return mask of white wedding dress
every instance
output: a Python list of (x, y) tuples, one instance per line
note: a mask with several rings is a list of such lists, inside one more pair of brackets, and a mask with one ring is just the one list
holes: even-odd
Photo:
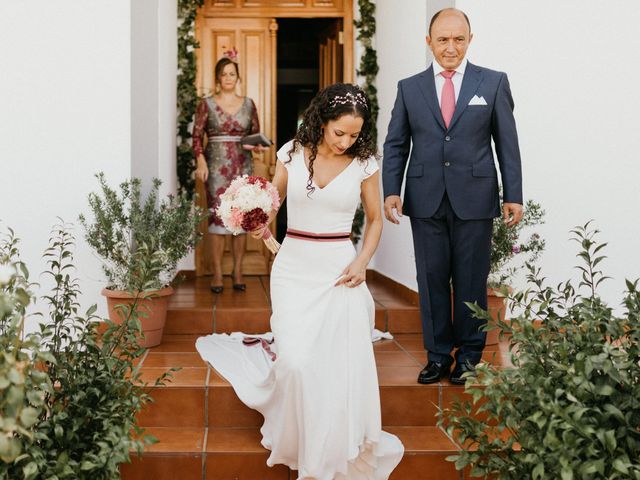
[[(360, 199), (361, 182), (379, 169), (374, 159), (362, 163), (355, 160), (324, 188), (315, 187), (315, 192), (307, 197), (308, 172), (301, 147), (292, 156), (292, 161), (287, 164), (290, 141), (276, 155), (288, 170), (287, 209), (289, 233), (274, 261), (270, 280), (272, 305), (271, 327), (274, 343), (263, 342), (248, 346), (243, 344), (243, 334), (215, 334), (197, 339), (196, 347), (201, 356), (229, 381), (241, 400), (265, 417), (261, 430), (263, 446), (271, 451), (267, 465), (284, 464), (298, 471), (298, 480), (386, 480), (403, 456), (403, 445), (397, 437), (382, 431), (377, 373), (371, 340), (374, 320), (374, 302), (365, 283), (353, 288), (333, 286), (343, 270), (356, 256), (355, 248), (348, 239), (330, 239), (328, 234), (344, 234), (350, 232), (354, 214)], [(305, 238), (313, 234), (325, 234), (318, 238)], [(260, 336), (271, 340), (271, 334)]]

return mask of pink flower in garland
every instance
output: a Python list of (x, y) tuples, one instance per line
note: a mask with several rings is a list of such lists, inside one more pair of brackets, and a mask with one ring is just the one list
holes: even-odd
[(512, 253), (517, 254), (521, 252), (521, 247), (518, 245), (514, 245), (512, 248)]

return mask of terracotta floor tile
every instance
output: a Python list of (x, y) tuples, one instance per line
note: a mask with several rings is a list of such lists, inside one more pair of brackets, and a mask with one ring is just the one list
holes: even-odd
[(412, 351), (408, 352), (411, 357), (422, 366), (426, 365), (427, 361), (427, 352), (423, 350), (421, 351)]
[(435, 426), (409, 427), (385, 427), (385, 430), (399, 437), (405, 447), (406, 453), (445, 453), (458, 451), (458, 447), (450, 440), (442, 430)]
[[(208, 368), (187, 367), (171, 373), (172, 377), (167, 381), (165, 386), (166, 388), (179, 387), (205, 387)], [(161, 367), (153, 367), (149, 368), (141, 368), (141, 378), (142, 382), (147, 382), (150, 386), (154, 384), (156, 379), (160, 377), (168, 369)]]
[(416, 366), (401, 366), (399, 367), (396, 366), (392, 367), (377, 367), (379, 385), (383, 386), (406, 385), (410, 386), (417, 385), (417, 377), (422, 367)]
[(179, 353), (196, 353), (195, 342), (201, 336), (196, 334), (186, 335), (173, 335), (163, 335), (162, 343), (156, 347), (151, 348), (151, 352), (156, 353), (166, 352)]
[(406, 334), (395, 334), (394, 338), (399, 345), (404, 349), (408, 351), (425, 351), (423, 337), (421, 333), (412, 333)]
[(158, 442), (145, 448), (145, 453), (203, 453), (205, 428), (188, 428), (182, 427), (178, 428), (172, 427), (146, 427), (144, 434), (152, 435), (158, 439)]
[(379, 330), (384, 332), (388, 330), (387, 327), (387, 313), (386, 308), (377, 302), (375, 302), (375, 328)]
[(222, 386), (209, 387), (208, 394), (208, 425), (210, 428), (225, 427), (254, 427), (261, 426), (263, 422), (263, 417), (259, 413), (243, 404), (239, 399), (231, 386), (227, 385)]
[(181, 304), (189, 302), (195, 303), (195, 306), (203, 308), (206, 307), (212, 307), (215, 303), (215, 294), (209, 290), (205, 291), (194, 291), (177, 291), (171, 298), (169, 304), (172, 305)]
[(216, 308), (215, 315), (215, 332), (220, 333), (229, 333), (237, 331), (241, 331), (247, 333), (262, 333), (270, 331), (270, 324), (271, 310), (268, 308), (234, 308), (220, 309)]
[(209, 428), (206, 450), (207, 453), (264, 453), (268, 451), (261, 445), (261, 435), (258, 428)]
[(203, 459), (202, 454), (162, 455), (147, 455), (141, 457), (133, 456), (131, 464), (121, 464), (120, 469), (123, 480), (174, 480), (178, 479), (182, 480), (201, 479), (203, 474)]
[(260, 281), (265, 291), (266, 296), (270, 303), (270, 293), (271, 295), (270, 288), (270, 280), (268, 275), (264, 275), (266, 276), (260, 276)]
[(177, 309), (169, 309), (167, 313), (167, 318), (163, 334), (208, 334), (213, 332), (213, 309), (199, 309), (185, 307)]
[(289, 480), (289, 469), (282, 465), (277, 465), (273, 467), (267, 467), (266, 462), (268, 457), (267, 453), (258, 454), (254, 453), (244, 454), (228, 454), (222, 453), (218, 454), (206, 454), (206, 462), (205, 467), (207, 480)]
[(223, 385), (228, 386), (230, 385), (228, 381), (212, 368), (210, 366), (209, 371), (210, 369), (209, 380), (209, 386), (219, 386)]
[(374, 352), (379, 352), (386, 351), (384, 352), (393, 351), (401, 351), (400, 346), (393, 340), (383, 339), (373, 343)]
[(198, 353), (182, 353), (162, 352), (156, 353), (151, 351), (145, 359), (142, 365), (144, 368), (157, 367), (197, 367), (206, 368), (207, 366)]
[(205, 388), (191, 387), (178, 387), (170, 388), (162, 387), (151, 389), (150, 394), (154, 401), (145, 406), (138, 416), (138, 423), (143, 426), (170, 427), (188, 427), (201, 428), (205, 427)]
[(415, 366), (419, 364), (411, 355), (403, 351), (375, 351), (376, 365), (386, 367)]
[(403, 426), (409, 425), (414, 426), (434, 426), (436, 422), (437, 407), (439, 403), (439, 388), (438, 384), (430, 385), (420, 385), (416, 384), (413, 386), (384, 386), (380, 387), (380, 391), (382, 412), (382, 425)]
[(422, 325), (420, 317), (419, 310), (415, 309), (389, 309), (387, 313), (388, 330), (393, 334), (400, 333), (422, 333)]
[(223, 281), (224, 290), (222, 293), (215, 296), (215, 303), (217, 307), (265, 306), (269, 306), (269, 299), (260, 279), (260, 277), (254, 276), (245, 276), (246, 291), (238, 291), (234, 290), (231, 278), (226, 275)]
[(457, 472), (453, 463), (446, 461), (446, 457), (450, 454), (426, 454), (406, 453), (400, 463), (388, 479), (391, 480), (460, 480), (460, 472)]

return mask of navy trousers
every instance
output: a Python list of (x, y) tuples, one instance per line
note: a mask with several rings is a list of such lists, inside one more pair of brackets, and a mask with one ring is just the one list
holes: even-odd
[[(486, 323), (473, 317), (465, 302), (475, 302), (482, 308), (487, 308), (487, 281), (490, 265), (492, 227), (493, 219), (463, 220), (456, 216), (445, 193), (441, 204), (432, 218), (411, 218), (416, 264), (424, 345), (430, 361), (452, 364), (451, 352), (456, 348), (456, 361), (476, 364), (480, 361), (487, 334), (479, 329)], [(451, 296), (453, 291), (453, 319)]]

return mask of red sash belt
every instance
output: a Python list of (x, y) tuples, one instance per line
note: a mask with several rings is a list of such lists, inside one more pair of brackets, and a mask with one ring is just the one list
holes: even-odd
[(286, 236), (302, 240), (321, 242), (329, 242), (349, 240), (350, 238), (350, 233), (314, 233), (291, 229), (287, 229), (287, 233)]
[(252, 337), (248, 336), (243, 338), (243, 344), (247, 346), (255, 345), (260, 344), (267, 354), (268, 354), (272, 361), (276, 361), (276, 355), (271, 349), (269, 345), (273, 343), (273, 339), (269, 341), (263, 338), (257, 337)]

